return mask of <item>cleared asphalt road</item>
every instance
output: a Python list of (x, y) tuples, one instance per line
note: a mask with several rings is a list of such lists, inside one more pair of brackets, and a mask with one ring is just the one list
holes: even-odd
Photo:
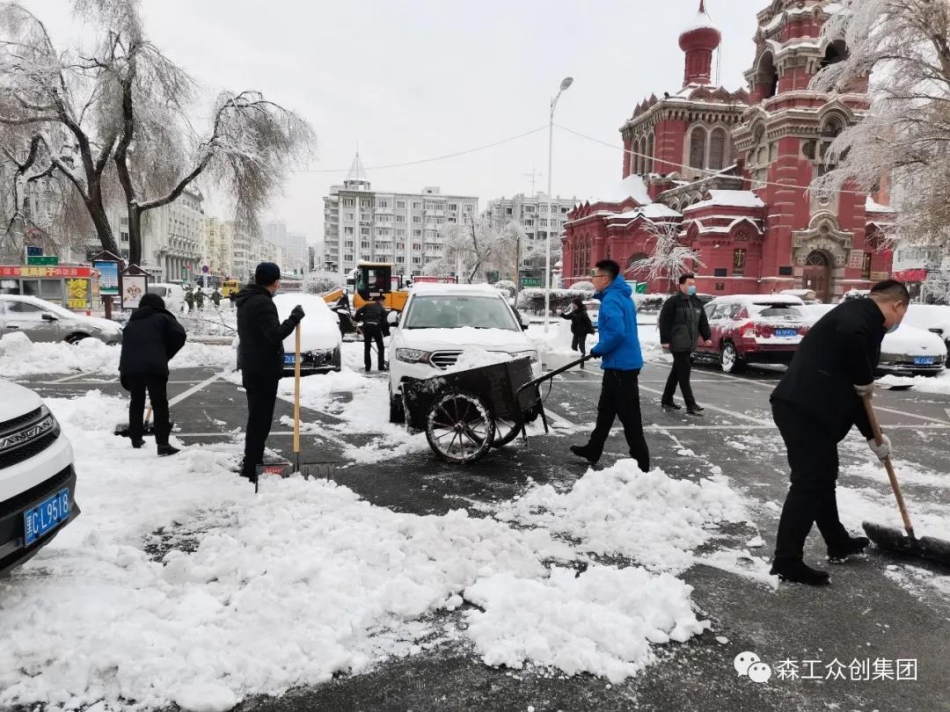
[[(280, 699), (262, 698), (244, 701), (241, 710), (596, 710), (950, 710), (950, 599), (925, 585), (913, 590), (894, 579), (925, 578), (934, 569), (873, 554), (833, 570), (833, 586), (821, 589), (784, 585), (776, 589), (739, 574), (703, 565), (695, 566), (683, 576), (695, 589), (692, 600), (715, 629), (684, 644), (657, 647), (661, 661), (622, 685), (611, 686), (604, 679), (583, 675), (570, 678), (551, 671), (513, 671), (486, 667), (465, 643), (445, 643), (413, 657), (387, 662), (369, 674), (342, 677), (319, 687), (296, 690)], [(595, 416), (600, 374), (572, 372), (556, 380), (546, 403), (556, 416), (554, 433), (496, 451), (475, 467), (460, 469), (439, 462), (429, 451), (372, 465), (354, 465), (343, 457), (344, 445), (365, 445), (370, 436), (335, 432), (333, 442), (305, 435), (303, 458), (336, 462), (333, 477), (376, 505), (418, 514), (441, 513), (475, 502), (498, 502), (523, 492), (530, 481), (571, 486), (587, 469), (567, 453), (568, 445), (583, 442)], [(733, 485), (755, 502), (753, 526), (735, 527), (716, 539), (717, 547), (740, 548), (757, 534), (766, 541), (754, 554), (767, 558), (773, 547), (779, 506), (787, 488), (786, 466), (780, 440), (768, 414), (768, 394), (778, 374), (766, 370), (736, 377), (701, 368), (694, 373), (694, 389), (707, 410), (701, 421), (664, 413), (658, 405), (666, 367), (650, 363), (642, 374), (642, 403), (654, 462), (671, 476), (693, 479), (709, 475), (709, 464), (721, 466)], [(882, 393), (876, 400), (883, 424), (894, 441), (896, 455), (937, 473), (950, 473), (950, 398), (912, 393)], [(187, 443), (231, 440), (233, 429), (244, 425), (244, 396), (239, 389), (207, 371), (189, 370), (174, 373), (171, 396), (195, 391), (172, 410), (179, 437)], [(736, 675), (732, 660), (742, 651), (752, 651), (774, 666), (784, 659), (821, 661), (813, 670), (814, 679), (772, 680), (763, 686)], [(826, 679), (828, 663), (878, 658), (916, 660), (916, 680), (851, 681), (845, 669), (845, 679)], [(67, 396), (93, 388), (119, 393), (116, 381), (79, 376), (71, 379), (31, 379), (30, 384), (46, 396)], [(909, 484), (905, 490), (909, 501), (950, 504), (950, 488)], [(626, 452), (618, 429), (600, 466), (609, 466)], [(278, 426), (271, 442), (277, 450), (290, 450), (286, 426)], [(813, 561), (823, 561), (824, 549), (813, 533), (806, 556)], [(462, 622), (461, 610), (434, 617), (449, 630)], [(305, 410), (305, 421), (334, 424), (333, 417)], [(881, 484), (844, 480), (840, 485), (884, 489)], [(291, 414), (290, 404), (280, 402), (277, 417)], [(856, 457), (849, 450), (842, 459), (845, 466)], [(860, 522), (845, 520), (855, 530)]]

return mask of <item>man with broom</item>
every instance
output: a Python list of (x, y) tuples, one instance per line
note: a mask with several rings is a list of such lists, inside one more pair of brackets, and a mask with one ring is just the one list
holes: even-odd
[(281, 323), (272, 297), (279, 289), (281, 276), (279, 266), (270, 262), (262, 262), (256, 267), (254, 282), (242, 289), (236, 298), (240, 358), (242, 377), (248, 404), (248, 419), (245, 438), (245, 453), (240, 475), (253, 483), (257, 483), (257, 465), (262, 464), (266, 441), (271, 429), (279, 380), (283, 374), (284, 362), (283, 340), (289, 336), (304, 317), (304, 311), (300, 305), (295, 306), (289, 318)]
[(147, 391), (154, 415), (154, 428), (158, 456), (175, 455), (180, 451), (169, 443), (171, 426), (167, 390), (169, 371), (168, 363), (186, 343), (186, 331), (171, 313), (166, 310), (164, 300), (159, 296), (151, 293), (142, 295), (137, 309), (133, 312), (124, 328), (119, 368), (122, 387), (131, 392), (128, 433), (133, 447), (139, 450), (144, 444), (144, 429), (143, 416)]
[(780, 519), (771, 574), (783, 580), (812, 585), (827, 585), (830, 581), (828, 573), (808, 566), (803, 562), (803, 547), (812, 525), (816, 524), (827, 546), (828, 561), (841, 564), (850, 556), (861, 552), (870, 544), (866, 537), (852, 537), (840, 522), (836, 499), (836, 483), (839, 465), (837, 446), (856, 425), (876, 457), (884, 461), (890, 455), (890, 442), (885, 436), (878, 446), (864, 404), (863, 398), (873, 395), (875, 371), (879, 361), (882, 341), (886, 333), (897, 329), (906, 314), (910, 299), (906, 286), (893, 279), (874, 285), (868, 298), (846, 301), (831, 311), (815, 324), (802, 341), (787, 371), (771, 396), (773, 418), (784, 440), (791, 469), (791, 484)]

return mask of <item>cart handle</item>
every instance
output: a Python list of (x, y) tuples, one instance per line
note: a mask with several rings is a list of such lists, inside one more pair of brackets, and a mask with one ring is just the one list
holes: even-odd
[(539, 385), (545, 381), (563, 373), (593, 358), (593, 356), (587, 355), (579, 359), (571, 362), (564, 366), (549, 372), (521, 386), (516, 392), (516, 398), (525, 389)]

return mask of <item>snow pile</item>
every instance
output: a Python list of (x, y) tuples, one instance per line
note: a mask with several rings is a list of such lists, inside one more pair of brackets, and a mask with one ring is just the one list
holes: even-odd
[(914, 391), (945, 395), (950, 395), (950, 372), (946, 371), (936, 376), (928, 376), (906, 377), (891, 375), (887, 375), (879, 379), (878, 383), (883, 386), (912, 386)]
[[(80, 373), (117, 373), (121, 351), (119, 346), (108, 346), (93, 338), (86, 338), (74, 345), (63, 342), (32, 342), (23, 334), (11, 334), (0, 339), (0, 374), (8, 378), (20, 378), (38, 375)], [(170, 363), (171, 370), (198, 367), (220, 369), (233, 367), (235, 363), (234, 351), (230, 347), (188, 342)]]
[(458, 372), (506, 362), (512, 360), (512, 355), (504, 352), (490, 351), (482, 349), (470, 349), (462, 352), (455, 364), (444, 371), (433, 372), (433, 376), (439, 376), (448, 373)]
[(554, 567), (546, 580), (523, 579), (508, 573), (483, 579), (466, 589), (464, 597), (485, 610), (465, 612), (469, 623), (468, 633), (485, 663), (520, 669), (527, 660), (539, 665), (556, 667), (570, 675), (586, 672), (602, 675), (616, 685), (653, 661), (655, 655), (650, 645), (674, 641), (683, 642), (703, 632), (705, 626), (697, 620), (690, 603), (692, 587), (668, 574), (656, 575), (641, 568), (592, 567), (577, 577), (574, 570)]
[(602, 555), (630, 557), (651, 570), (675, 572), (684, 570), (694, 563), (692, 550), (710, 540), (709, 526), (725, 522), (742, 522), (748, 520), (748, 513), (742, 499), (729, 487), (725, 477), (717, 476), (694, 483), (690, 481), (673, 479), (658, 469), (643, 474), (633, 460), (621, 460), (612, 467), (602, 470), (589, 470), (568, 492), (560, 493), (551, 485), (536, 486), (516, 501), (502, 505), (496, 515), (501, 520), (542, 527), (580, 541), (582, 550)]
[[(418, 516), (376, 507), (329, 481), (265, 478), (258, 496), (230, 470), (239, 455), (239, 444), (189, 448), (176, 458), (162, 459), (111, 434), (114, 422), (125, 417), (125, 401), (94, 392), (77, 399), (47, 401), (75, 447), (81, 515), (31, 562), (0, 583), (0, 626), (6, 637), (0, 652), (0, 707), (39, 704), (72, 709), (97, 705), (100, 710), (178, 706), (192, 710), (226, 710), (251, 694), (279, 694), (294, 686), (323, 683), (339, 671), (357, 673), (383, 658), (417, 653), (438, 624), (425, 616), (438, 609), (457, 609), (466, 598), (485, 610), (469, 613), (469, 634), (488, 663), (519, 666), (527, 659), (572, 673), (588, 671), (620, 681), (654, 660), (649, 645), (684, 640), (704, 629), (689, 607), (690, 588), (672, 577), (636, 568), (593, 567), (579, 577), (545, 563), (574, 561), (578, 552), (553, 534), (577, 530), (585, 540), (620, 550), (619, 541), (661, 535), (660, 550), (692, 546), (704, 538), (700, 528), (739, 507), (714, 483), (673, 483), (660, 473), (638, 474), (629, 462), (604, 473), (590, 473), (568, 494), (560, 496), (541, 487), (525, 499), (550, 508), (550, 520), (564, 520), (566, 526), (527, 529), (457, 511), (441, 516)], [(524, 517), (545, 524), (529, 505)], [(331, 379), (309, 378), (314, 387)], [(581, 527), (582, 515), (596, 521)]]

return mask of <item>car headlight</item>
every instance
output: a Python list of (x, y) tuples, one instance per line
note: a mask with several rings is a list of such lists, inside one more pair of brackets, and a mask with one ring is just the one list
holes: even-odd
[(534, 350), (524, 350), (526, 351), (512, 352), (511, 355), (513, 359), (528, 357), (532, 363), (536, 363), (540, 360), (538, 351)]
[(426, 351), (416, 349), (402, 348), (397, 348), (395, 351), (395, 359), (401, 361), (408, 363), (428, 363), (431, 353)]

